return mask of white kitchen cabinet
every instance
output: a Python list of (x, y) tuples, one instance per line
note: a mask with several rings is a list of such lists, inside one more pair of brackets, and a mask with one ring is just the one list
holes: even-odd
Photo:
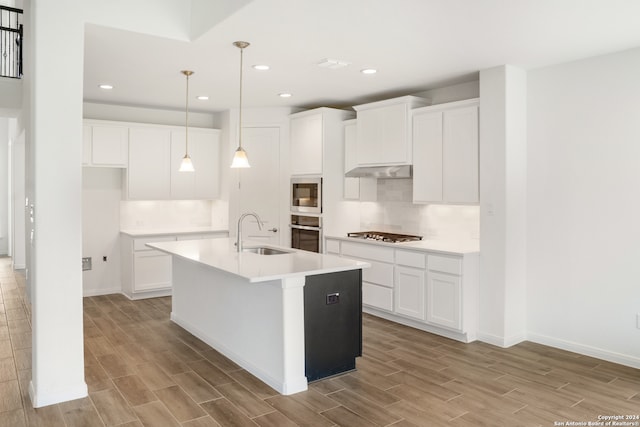
[(291, 163), (291, 175), (304, 175), (308, 174), (321, 175), (323, 171), (323, 117), (321, 111), (315, 111), (309, 114), (296, 115), (290, 119)]
[(479, 203), (479, 156), (478, 129), (478, 101), (475, 99), (417, 109), (413, 111), (413, 203), (446, 202), (444, 203)]
[(362, 166), (383, 165), (404, 165), (411, 164), (412, 160), (411, 127), (411, 109), (429, 105), (429, 100), (412, 96), (406, 96), (352, 107), (357, 111), (357, 163)]
[(124, 126), (112, 124), (94, 124), (89, 121), (85, 121), (83, 128), (83, 166), (127, 168), (128, 163), (128, 128)]
[(395, 297), (394, 299), (395, 305), (394, 309), (396, 313), (414, 318), (420, 320), (425, 320), (425, 271), (419, 269), (401, 266), (395, 266)]
[(461, 328), (461, 277), (433, 271), (429, 271), (427, 283), (427, 302), (428, 306), (427, 313), (427, 322), (457, 330)]
[(171, 288), (171, 276), (172, 272), (171, 265), (171, 256), (156, 250), (149, 250), (147, 251), (137, 251), (134, 255), (134, 267), (133, 292), (136, 293), (147, 291), (154, 291)]
[(476, 323), (478, 298), (478, 254), (445, 254), (429, 250), (403, 247), (391, 247), (385, 244), (356, 242), (339, 238), (327, 237), (325, 249), (332, 253), (343, 257), (363, 260), (371, 264), (370, 268), (363, 269), (363, 309), (367, 312), (394, 321), (465, 342), (475, 341), (477, 327)]
[(198, 129), (189, 129), (189, 154), (195, 167), (193, 172), (179, 172), (180, 164), (185, 154), (185, 130), (175, 130), (171, 132), (171, 166), (170, 170), (171, 180), (170, 194), (172, 199), (202, 200), (207, 199), (215, 199), (219, 197), (220, 189), (220, 136), (218, 130)]
[[(344, 191), (343, 195), (346, 200), (377, 201), (377, 180), (372, 178), (344, 177)], [(344, 150), (345, 154), (344, 161), (345, 165), (344, 170), (345, 174), (358, 166), (357, 159), (357, 123), (355, 119), (344, 121)]]
[(458, 330), (462, 329), (462, 317), (461, 313), (462, 299), (462, 261), (459, 257), (435, 255), (429, 255), (427, 260), (428, 268), (427, 291), (427, 321), (434, 324)]
[(171, 165), (170, 153), (171, 133), (170, 128), (162, 128), (148, 127), (138, 128), (132, 127), (130, 131), (129, 140), (129, 166), (127, 170), (126, 189), (127, 198), (133, 200), (159, 200), (170, 199)]
[(147, 243), (165, 242), (170, 241), (228, 237), (228, 231), (157, 235), (153, 236), (135, 237), (125, 233), (121, 234), (121, 270), (122, 291), (129, 299), (139, 299), (170, 295), (172, 283), (172, 256), (146, 246)]
[(356, 258), (368, 262), (371, 266), (362, 270), (363, 290), (363, 304), (383, 310), (392, 311), (393, 307), (394, 267), (393, 263), (394, 255), (393, 249), (384, 247), (370, 245), (353, 242), (341, 242), (341, 255), (348, 258)]

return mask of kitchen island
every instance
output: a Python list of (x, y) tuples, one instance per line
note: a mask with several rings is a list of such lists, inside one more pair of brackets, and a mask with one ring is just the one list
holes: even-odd
[[(268, 245), (273, 249), (285, 252), (269, 256), (253, 252), (237, 252), (233, 240), (224, 238), (150, 243), (148, 246), (172, 255), (173, 282), (171, 319), (282, 394), (293, 394), (307, 389), (308, 377), (319, 379), (317, 370), (308, 368), (314, 364), (314, 351), (308, 349), (310, 338), (327, 340), (322, 347), (341, 349), (334, 339), (344, 332), (353, 361), (346, 364), (339, 362), (322, 371), (329, 376), (355, 367), (355, 359), (361, 347), (360, 311), (361, 303), (361, 269), (370, 266), (365, 262)], [(343, 318), (329, 312), (314, 319), (309, 318), (309, 304), (319, 305), (318, 301), (308, 301), (313, 292), (304, 292), (305, 285), (321, 291), (321, 305), (328, 310), (341, 309), (355, 299), (358, 312), (350, 310), (351, 319), (357, 316), (357, 326), (336, 329), (331, 325), (323, 327), (312, 322)], [(331, 291), (332, 286), (348, 286), (338, 291)], [(315, 337), (305, 336), (305, 329), (312, 331)], [(245, 249), (261, 246), (245, 243)], [(354, 345), (354, 338), (360, 341)]]

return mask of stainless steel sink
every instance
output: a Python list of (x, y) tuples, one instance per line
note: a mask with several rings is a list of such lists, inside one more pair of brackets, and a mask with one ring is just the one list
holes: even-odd
[(249, 252), (261, 255), (274, 255), (285, 254), (292, 253), (289, 251), (285, 251), (269, 247), (246, 247), (241, 251), (245, 252)]

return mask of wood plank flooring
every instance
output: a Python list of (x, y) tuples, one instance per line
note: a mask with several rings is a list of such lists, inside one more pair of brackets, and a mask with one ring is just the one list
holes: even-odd
[(210, 426), (251, 426), (274, 427), (303, 426), (552, 426), (556, 423), (597, 421), (598, 415), (640, 415), (640, 370), (528, 342), (504, 349), (481, 343), (464, 344), (367, 315), (363, 319), (364, 355), (357, 360), (357, 371), (311, 384), (308, 391), (283, 397), (210, 347), (169, 321), (171, 298), (158, 298), (132, 302), (120, 295), (84, 298), (85, 372), (90, 395), (86, 398), (37, 409), (31, 408), (27, 390), (31, 375), (31, 348), (30, 307), (24, 303), (24, 278), (10, 269), (10, 259), (1, 258), (0, 266), (0, 426), (161, 426), (205, 427)]

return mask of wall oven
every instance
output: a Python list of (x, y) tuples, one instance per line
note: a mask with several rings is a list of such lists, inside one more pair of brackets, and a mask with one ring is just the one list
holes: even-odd
[(318, 214), (322, 213), (322, 178), (306, 177), (293, 177), (291, 180), (290, 190), (291, 198), (291, 212), (310, 213)]
[(301, 215), (293, 214), (291, 217), (291, 247), (297, 249), (320, 253), (322, 252), (322, 219), (318, 216)]

